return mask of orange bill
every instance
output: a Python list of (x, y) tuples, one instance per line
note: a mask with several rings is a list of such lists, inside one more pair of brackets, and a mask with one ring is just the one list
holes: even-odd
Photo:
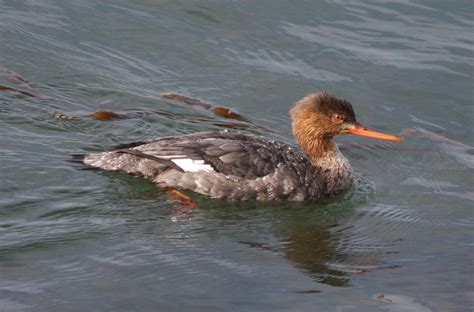
[(394, 141), (398, 141), (399, 142), (403, 140), (401, 137), (389, 134), (382, 133), (372, 129), (368, 128), (363, 125), (359, 123), (355, 123), (353, 128), (348, 129), (347, 131), (348, 133), (363, 136), (379, 139)]

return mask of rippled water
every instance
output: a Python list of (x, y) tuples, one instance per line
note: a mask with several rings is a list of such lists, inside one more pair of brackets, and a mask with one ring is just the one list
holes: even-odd
[[(0, 90), (0, 311), (148, 311), (230, 311), (379, 311), (469, 311), (474, 303), (473, 130), (473, 2), (381, 1), (144, 1), (0, 1), (0, 84), (27, 92)], [(322, 88), (351, 100), (361, 122), (384, 131), (405, 134), (403, 144), (382, 143), (354, 137), (341, 137), (342, 149), (358, 172), (355, 187), (337, 198), (318, 204), (230, 202), (197, 197), (199, 208), (180, 218), (173, 214), (174, 204), (150, 182), (123, 174), (80, 170), (66, 161), (73, 154), (105, 149), (112, 145), (168, 135), (220, 129), (225, 120), (205, 110), (163, 99), (162, 92), (178, 92), (235, 110), (256, 126), (238, 131), (259, 133), (292, 143), (287, 111), (291, 104), (305, 94)], [(54, 119), (53, 111), (79, 115), (109, 109), (117, 113), (142, 112), (133, 118), (107, 121)], [(356, 147), (346, 142), (364, 143)]]

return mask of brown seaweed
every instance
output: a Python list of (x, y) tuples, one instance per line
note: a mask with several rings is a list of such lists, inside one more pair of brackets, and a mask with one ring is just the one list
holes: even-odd
[(175, 92), (166, 93), (162, 94), (162, 97), (180, 102), (187, 104), (191, 106), (199, 107), (212, 112), (221, 117), (235, 119), (242, 119), (242, 116), (228, 108), (220, 106), (214, 106), (199, 99), (180, 94)]
[(30, 97), (34, 97), (38, 96), (30, 92), (16, 88), (0, 84), (0, 90), (5, 91), (10, 91), (22, 94), (23, 95)]
[(461, 147), (468, 149), (472, 149), (473, 147), (467, 145), (461, 142), (456, 141), (443, 136), (439, 134), (434, 133), (425, 129), (416, 127), (417, 128), (412, 128), (404, 129), (403, 131), (408, 134), (410, 135), (417, 136), (424, 136), (438, 142), (445, 143)]

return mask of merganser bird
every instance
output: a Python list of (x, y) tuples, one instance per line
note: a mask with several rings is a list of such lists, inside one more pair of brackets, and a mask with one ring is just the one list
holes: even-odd
[(335, 135), (347, 133), (394, 141), (402, 141), (400, 137), (382, 133), (368, 128), (357, 122), (352, 106), (349, 102), (323, 92), (317, 92), (306, 96), (295, 104), (290, 111), (293, 132), (302, 152), (282, 142), (264, 137), (232, 133), (226, 130), (217, 132), (205, 132), (162, 138), (146, 142), (138, 142), (119, 146), (109, 151), (82, 155), (82, 162), (93, 167), (114, 171), (122, 171), (147, 178), (165, 188), (185, 189), (216, 198), (226, 198), (234, 200), (273, 200), (316, 201), (339, 193), (349, 188), (352, 183), (353, 170), (347, 159), (342, 155), (333, 139)]

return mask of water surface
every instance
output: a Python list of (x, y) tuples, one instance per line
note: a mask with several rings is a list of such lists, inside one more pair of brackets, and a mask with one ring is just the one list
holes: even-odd
[[(6, 1), (0, 1), (0, 84), (42, 95), (33, 97), (11, 91), (0, 91), (0, 310), (11, 311), (121, 311), (316, 311), (470, 311), (474, 299), (473, 182), (473, 6), (471, 2), (368, 1), (191, 1)], [(235, 203), (196, 196), (200, 207), (182, 218), (173, 215), (174, 204), (150, 182), (123, 174), (80, 170), (66, 161), (73, 154), (102, 150), (119, 143), (222, 128), (218, 123), (228, 121), (204, 110), (162, 99), (161, 93), (178, 92), (233, 109), (253, 123), (272, 129), (250, 128), (238, 131), (262, 134), (293, 144), (287, 111), (303, 94), (323, 89), (351, 100), (361, 122), (383, 131), (406, 135), (403, 144), (373, 142), (365, 138), (343, 137), (338, 141), (381, 144), (381, 148), (342, 146), (358, 175), (354, 188), (339, 197), (320, 203)], [(134, 118), (108, 121), (53, 119), (52, 113), (87, 114), (98, 110), (156, 112)], [(28, 85), (12, 78), (13, 71), (29, 81)]]

